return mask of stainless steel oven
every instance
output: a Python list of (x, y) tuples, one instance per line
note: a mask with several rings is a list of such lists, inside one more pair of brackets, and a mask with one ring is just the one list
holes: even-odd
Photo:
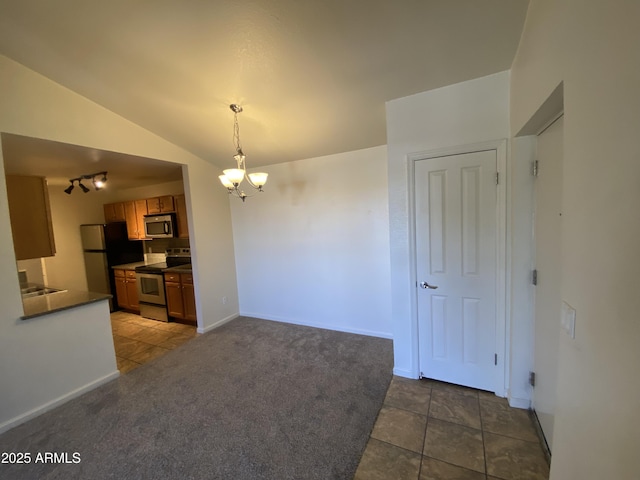
[(166, 253), (166, 262), (140, 266), (135, 268), (137, 283), (137, 287), (140, 309), (140, 315), (144, 317), (167, 322), (169, 320), (167, 312), (164, 279), (164, 270), (168, 268), (191, 263), (190, 248), (169, 248)]
[[(163, 274), (161, 268), (156, 272), (148, 271), (155, 266), (153, 265), (136, 268), (137, 289), (138, 293), (141, 316), (167, 322), (168, 316), (166, 306), (166, 301)], [(147, 271), (139, 271), (138, 268), (145, 268)], [(161, 264), (162, 268), (166, 268), (166, 264)]]

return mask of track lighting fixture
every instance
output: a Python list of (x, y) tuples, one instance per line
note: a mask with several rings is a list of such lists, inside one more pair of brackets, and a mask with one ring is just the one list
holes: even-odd
[(107, 171), (90, 174), (82, 175), (76, 178), (70, 179), (70, 185), (63, 191), (70, 195), (74, 188), (74, 183), (77, 182), (79, 187), (84, 193), (88, 193), (90, 189), (82, 183), (82, 180), (90, 180), (93, 185), (95, 190), (99, 190), (105, 187), (107, 180)]

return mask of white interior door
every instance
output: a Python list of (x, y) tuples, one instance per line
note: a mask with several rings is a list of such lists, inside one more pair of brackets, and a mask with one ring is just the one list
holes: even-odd
[(497, 207), (497, 151), (490, 150), (415, 161), (416, 262), (419, 335), (419, 353), (420, 370), (423, 376), (466, 386), (495, 391), (496, 319)]
[(562, 116), (538, 136), (538, 173), (535, 182), (535, 222), (534, 226), (535, 244), (535, 264), (538, 274), (535, 296), (534, 369), (536, 380), (533, 392), (533, 405), (549, 447), (552, 447), (555, 408), (558, 352), (562, 306), (561, 293), (562, 232), (561, 212), (562, 196), (563, 120)]

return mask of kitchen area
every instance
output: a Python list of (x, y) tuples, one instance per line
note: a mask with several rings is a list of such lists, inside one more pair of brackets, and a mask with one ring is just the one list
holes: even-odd
[(123, 374), (183, 343), (196, 335), (197, 318), (184, 194), (104, 204), (105, 224), (85, 224), (80, 226), (86, 273), (89, 290), (111, 294), (111, 320), (118, 367)]
[[(23, 321), (33, 321), (48, 314), (93, 302), (108, 301), (117, 366), (121, 375), (175, 348), (196, 336), (197, 318), (185, 195), (180, 165), (154, 163), (156, 178), (149, 175), (148, 162), (145, 182), (117, 182), (119, 170), (127, 169), (129, 178), (135, 175), (126, 159), (111, 153), (108, 165), (109, 175), (107, 187), (91, 190), (82, 184), (68, 186), (48, 176), (6, 173), (6, 178), (12, 233), (24, 310)], [(50, 145), (55, 142), (31, 141), (25, 146), (20, 138), (7, 140), (3, 134), (3, 149), (6, 169), (13, 147), (24, 156), (44, 147), (55, 154), (57, 147), (77, 157), (73, 146)], [(33, 173), (47, 173), (45, 168)]]

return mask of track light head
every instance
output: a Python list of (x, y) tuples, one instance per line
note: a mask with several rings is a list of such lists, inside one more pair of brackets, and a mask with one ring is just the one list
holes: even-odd
[(80, 181), (78, 182), (79, 186), (84, 193), (86, 193), (90, 191), (91, 190), (80, 182), (82, 181)]
[(70, 185), (63, 191), (67, 194), (71, 194), (72, 190), (74, 189), (74, 185), (72, 181)]
[[(99, 190), (105, 187), (105, 185), (107, 181), (106, 172), (100, 172), (102, 173), (95, 174), (92, 178), (92, 182), (94, 186), (95, 190)], [(102, 177), (98, 179), (95, 178), (100, 175), (102, 175)]]

